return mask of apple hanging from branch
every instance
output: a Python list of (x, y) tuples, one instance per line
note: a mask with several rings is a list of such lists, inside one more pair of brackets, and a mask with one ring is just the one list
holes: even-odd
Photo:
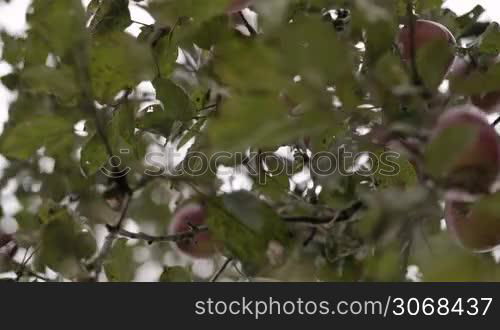
[(443, 113), (439, 118), (426, 151), (427, 168), (435, 179), (450, 188), (458, 188), (474, 193), (488, 193), (498, 175), (500, 167), (500, 143), (498, 135), (483, 113), (470, 104), (465, 106), (452, 108)]
[[(422, 79), (418, 71), (417, 64), (421, 54), (429, 55), (423, 51), (428, 52), (430, 47), (436, 46), (441, 43), (444, 47), (449, 46), (449, 50), (444, 54), (443, 58), (436, 62), (436, 70), (443, 74), (438, 78), (443, 79), (453, 63), (455, 56), (454, 48), (456, 44), (456, 40), (451, 32), (443, 25), (429, 20), (417, 19), (412, 25), (408, 24), (401, 27), (397, 36), (396, 41), (402, 60), (410, 65), (412, 69), (412, 73), (415, 83), (420, 84)], [(440, 81), (431, 82), (437, 83)]]
[[(442, 40), (448, 42), (451, 46), (455, 46), (456, 41), (452, 33), (442, 24), (427, 20), (419, 19), (415, 21), (414, 32), (414, 44), (415, 52), (417, 52), (424, 47), (429, 45), (433, 42)], [(412, 54), (411, 47), (412, 37), (409, 25), (404, 25), (398, 33), (397, 42), (402, 58), (406, 61), (411, 60)], [(450, 60), (450, 64), (453, 59), (452, 57)]]
[(205, 230), (197, 232), (195, 228), (197, 227), (206, 225), (207, 211), (205, 207), (196, 203), (189, 203), (179, 208), (175, 213), (169, 227), (169, 235), (179, 235), (193, 230), (193, 236), (176, 242), (175, 245), (179, 251), (193, 258), (209, 258), (218, 252), (218, 246), (212, 237), (211, 233)]
[(497, 211), (500, 200), (498, 193), (484, 197), (474, 204), (450, 200), (445, 201), (445, 218), (448, 230), (452, 233), (462, 246), (476, 252), (488, 252), (494, 249), (500, 245), (500, 215)]

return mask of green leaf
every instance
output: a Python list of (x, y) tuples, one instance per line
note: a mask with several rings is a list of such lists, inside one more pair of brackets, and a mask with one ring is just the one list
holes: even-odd
[(227, 15), (223, 15), (219, 16), (216, 16), (204, 22), (191, 34), (186, 37), (186, 39), (200, 47), (206, 49), (210, 49), (214, 45), (223, 40), (233, 35), (232, 34), (229, 25), (229, 20)]
[(168, 28), (156, 25), (148, 25), (141, 28), (141, 32), (138, 37), (139, 41), (146, 43), (151, 47), (158, 71), (158, 75), (162, 77), (168, 77), (173, 71), (175, 67), (178, 54), (178, 33), (174, 33)]
[(454, 57), (454, 47), (450, 45), (448, 41), (444, 40), (436, 40), (418, 50), (417, 55), (417, 65), (418, 71), (426, 87), (434, 91), (441, 83)]
[(153, 81), (153, 85), (156, 91), (157, 97), (162, 103), (164, 110), (171, 119), (183, 122), (191, 120), (195, 113), (195, 107), (189, 96), (184, 89), (177, 85), (169, 79), (158, 78)]
[(185, 0), (181, 1), (171, 0), (154, 0), (149, 2), (149, 7), (154, 18), (168, 25), (174, 25), (179, 18), (191, 17), (196, 23), (200, 23), (213, 17), (224, 13), (231, 0), (212, 0), (208, 1), (204, 0)]
[[(443, 1), (444, 0), (418, 0), (420, 1), (416, 1), (416, 7), (417, 11), (421, 11), (435, 9), (439, 9), (442, 7)], [(401, 0), (399, 1), (406, 2), (406, 0), (405, 0)]]
[(264, 264), (267, 258), (266, 253), (272, 240), (282, 244), (287, 244), (287, 231), (285, 226), (278, 215), (266, 204), (258, 199), (252, 194), (246, 191), (239, 191), (228, 194), (222, 196), (221, 199), (213, 200), (209, 209), (209, 217), (207, 221), (211, 231), (216, 239), (221, 241), (228, 250), (237, 258), (250, 265), (257, 266)]
[(77, 47), (87, 38), (85, 26), (85, 13), (82, 4), (80, 0), (53, 1), (39, 0), (33, 0), (32, 9), (28, 12), (27, 19), (30, 29), (29, 34), (40, 42), (44, 42), (46, 46), (60, 56), (66, 55), (68, 51)]
[(122, 31), (132, 23), (129, 8), (129, 0), (102, 0), (100, 1), (95, 1), (89, 4), (89, 9), (95, 12), (95, 13), (89, 25), (90, 29), (98, 33), (107, 32), (111, 30)]
[(170, 135), (174, 121), (171, 116), (162, 106), (158, 105), (152, 105), (146, 109), (141, 111), (137, 119), (137, 128), (148, 131), (168, 137)]
[(120, 32), (111, 32), (109, 33), (96, 35), (93, 40), (91, 54), (91, 63), (90, 68), (92, 80), (92, 85), (96, 98), (101, 102), (106, 103), (110, 103), (119, 91), (123, 89), (132, 88), (142, 81), (153, 79), (155, 73), (154, 66), (154, 61), (150, 49), (145, 45), (140, 43), (128, 34)]
[(217, 75), (224, 83), (237, 90), (252, 91), (272, 91), (277, 92), (283, 88), (286, 84), (292, 80), (293, 75), (287, 75), (282, 67), (283, 62), (280, 53), (276, 50), (260, 41), (251, 41), (244, 39), (231, 39), (219, 46), (214, 60), (214, 70)]
[(83, 261), (88, 259), (93, 256), (96, 250), (96, 243), (94, 238), (89, 231), (75, 221), (68, 212), (62, 210), (51, 216), (51, 221), (46, 224), (42, 230), (41, 241), (39, 256), (40, 261), (54, 270), (61, 273), (65, 276), (72, 278), (84, 272), (84, 268)]
[(19, 82), (19, 74), (17, 73), (10, 73), (0, 78), (2, 84), (10, 90), (12, 91), (18, 88)]
[(8, 157), (26, 160), (32, 156), (39, 148), (46, 147), (49, 154), (54, 154), (65, 148), (68, 144), (73, 143), (74, 137), (72, 123), (60, 117), (45, 115), (47, 116), (36, 116), (31, 118), (12, 127), (7, 127), (0, 140), (0, 153)]
[(41, 206), (38, 212), (39, 221), (43, 224), (47, 224), (55, 220), (63, 218), (67, 216), (68, 212), (66, 208), (62, 207), (58, 204), (52, 200), (48, 200)]
[(429, 282), (466, 282), (499, 281), (500, 277), (498, 273), (498, 265), (492, 257), (488, 255), (478, 255), (460, 247), (450, 237), (449, 232), (442, 231), (431, 236), (427, 235), (414, 243), (413, 252), (410, 260), (411, 264), (417, 265), (422, 275), (422, 280)]
[(26, 40), (22, 38), (15, 37), (8, 35), (6, 32), (2, 31), (0, 33), (0, 38), (3, 44), (2, 53), (2, 59), (12, 65), (16, 65), (23, 60), (26, 44)]
[(452, 92), (459, 94), (468, 95), (472, 95), (498, 91), (498, 87), (500, 84), (500, 64), (495, 64), (490, 67), (486, 72), (479, 71), (475, 71), (467, 76), (467, 79), (463, 79), (462, 77), (458, 77), (455, 79), (451, 80), (451, 87)]
[(500, 27), (498, 23), (492, 22), (488, 27), (481, 37), (481, 41), (479, 49), (482, 53), (490, 55), (498, 55), (500, 52)]
[(186, 268), (178, 266), (174, 266), (176, 267), (166, 267), (160, 277), (160, 282), (190, 282), (192, 281), (192, 277), (190, 272)]
[(310, 16), (302, 16), (295, 19), (293, 23), (285, 25), (279, 32), (281, 42), (283, 47), (282, 52), (286, 54), (287, 60), (281, 62), (286, 65), (289, 71), (300, 75), (305, 79), (315, 84), (319, 82), (327, 83), (338, 82), (339, 87), (343, 84), (347, 84), (353, 79), (352, 74), (354, 69), (352, 58), (352, 48), (341, 40), (330, 25), (325, 23)]
[(396, 186), (407, 187), (412, 186), (418, 183), (417, 173), (413, 165), (403, 155), (393, 152), (382, 152), (376, 154), (378, 162), (377, 170), (375, 176), (380, 188), (386, 188)]
[(426, 167), (430, 174), (437, 178), (442, 178), (446, 177), (463, 154), (464, 150), (469, 149), (472, 144), (476, 141), (479, 133), (477, 128), (466, 124), (461, 125), (456, 125), (447, 128), (440, 132), (436, 138), (431, 141), (425, 152), (425, 161)]
[(111, 122), (111, 140), (113, 145), (117, 144), (117, 140), (120, 136), (128, 145), (133, 145), (134, 141), (135, 125), (135, 111), (131, 104), (126, 103), (121, 105), (115, 109), (113, 118)]
[[(375, 22), (371, 22), (366, 30), (367, 39), (366, 48), (367, 60), (371, 65), (375, 64), (383, 55), (387, 56), (388, 50), (392, 49), (394, 42), (396, 32), (395, 30), (397, 25), (390, 21), (380, 21)], [(392, 52), (388, 53), (392, 55)]]
[(302, 137), (310, 133), (319, 132), (333, 125), (329, 122), (334, 120), (334, 116), (330, 113), (321, 109), (313, 109), (297, 115), (292, 115), (283, 102), (277, 95), (269, 94), (249, 94), (244, 96), (236, 95), (222, 104), (219, 115), (208, 125), (208, 134), (214, 147), (219, 150), (230, 151), (241, 151), (251, 146), (260, 147), (266, 149), (290, 142), (297, 138)]
[(71, 68), (66, 66), (56, 69), (50, 68), (46, 66), (33, 66), (22, 71), (20, 78), (24, 88), (35, 93), (44, 93), (56, 96), (63, 104), (76, 104), (77, 98), (80, 92), (77, 85), (75, 76)]
[(134, 278), (136, 266), (133, 257), (133, 252), (131, 247), (127, 245), (128, 239), (118, 239), (115, 243), (107, 260), (104, 265), (104, 269), (107, 277), (109, 281), (114, 282), (131, 282)]
[(86, 142), (81, 151), (80, 165), (83, 171), (86, 176), (90, 176), (94, 174), (101, 169), (101, 168), (109, 159), (109, 157), (105, 146), (102, 140), (98, 134), (95, 134)]

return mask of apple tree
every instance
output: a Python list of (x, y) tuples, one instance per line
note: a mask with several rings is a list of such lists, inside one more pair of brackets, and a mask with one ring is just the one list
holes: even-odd
[[(0, 139), (0, 153), (6, 160), (0, 179), (4, 194), (0, 230), (0, 278), (12, 281), (130, 281), (143, 279), (165, 281), (405, 281), (500, 280), (494, 249), (500, 245), (500, 196), (497, 179), (500, 166), (500, 147), (495, 113), (500, 112), (500, 29), (497, 23), (479, 20), (485, 10), (480, 5), (461, 17), (442, 7), (443, 0), (91, 0), (86, 7), (78, 0), (33, 0), (26, 15), (29, 29), (22, 36), (1, 32), (2, 58), (11, 71), (0, 80), (14, 95)], [(154, 23), (132, 20), (131, 10), (147, 12)]]

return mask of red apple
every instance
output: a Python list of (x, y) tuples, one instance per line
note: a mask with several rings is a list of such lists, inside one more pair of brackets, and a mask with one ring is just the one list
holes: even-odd
[[(454, 47), (456, 41), (453, 35), (444, 25), (431, 21), (418, 19), (415, 23), (415, 44), (414, 44), (416, 52), (423, 47), (424, 47), (435, 41), (444, 40)], [(411, 60), (411, 55), (410, 43), (411, 39), (410, 30), (409, 26), (405, 25), (400, 30), (397, 39), (399, 49), (404, 60)], [(450, 66), (453, 60), (453, 56), (450, 59)]]
[[(500, 141), (495, 129), (490, 125), (484, 114), (471, 105), (467, 105), (450, 109), (440, 116), (429, 146), (430, 150), (440, 143), (446, 143), (446, 137), (450, 134), (455, 134), (455, 140), (460, 141), (460, 136), (456, 133), (471, 134), (463, 141), (464, 145), (439, 146), (445, 153), (447, 147), (457, 151), (443, 156), (442, 163), (447, 166), (439, 167), (439, 171), (432, 173), (436, 178), (450, 187), (465, 189), (470, 192), (489, 192), (491, 186), (497, 177), (500, 167)], [(428, 163), (432, 172), (433, 165)]]
[(446, 78), (451, 80), (456, 79), (462, 79), (468, 75), (473, 71), (473, 67), (469, 60), (463, 57), (457, 56), (450, 67), (448, 72), (446, 76)]
[[(207, 211), (202, 205), (191, 203), (181, 207), (175, 212), (169, 228), (169, 234), (172, 235), (189, 232), (193, 227), (206, 225)], [(193, 237), (178, 241), (175, 244), (179, 250), (185, 254), (194, 258), (208, 258), (214, 255), (218, 251), (218, 247), (209, 231), (201, 231), (196, 233), (195, 233)]]
[(487, 252), (492, 250), (496, 247), (500, 245), (500, 214), (494, 211), (498, 208), (488, 206), (498, 202), (498, 196), (491, 195), (483, 198), (479, 202), (472, 204), (461, 202), (448, 200), (445, 204), (445, 218), (448, 229), (463, 246), (476, 252)]

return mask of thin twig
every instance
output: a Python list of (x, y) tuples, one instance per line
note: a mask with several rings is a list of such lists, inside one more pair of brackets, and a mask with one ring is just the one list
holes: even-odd
[(138, 24), (144, 26), (150, 26), (150, 24), (148, 24), (134, 20), (129, 20), (133, 23)]
[(127, 193), (125, 196), (119, 218), (115, 226), (107, 226), (108, 233), (102, 246), (97, 256), (89, 266), (89, 268), (95, 270), (95, 278), (97, 279), (102, 269), (103, 264), (105, 260), (109, 255), (114, 243), (119, 236), (122, 225), (127, 213), (131, 198), (131, 194)]
[(500, 122), (500, 117), (499, 117), (496, 119), (495, 120), (492, 124), (493, 127), (497, 126)]
[(34, 255), (39, 249), (39, 246), (35, 247), (28, 257), (29, 248), (27, 249), (26, 250), (21, 263), (17, 272), (17, 277), (16, 281), (19, 281), (25, 272), (27, 265), (30, 261)]
[(242, 20), (244, 25), (248, 30), (251, 36), (255, 36), (259, 34), (258, 33), (251, 25), (247, 20), (242, 12), (240, 11), (238, 14), (239, 16)]
[(334, 216), (315, 217), (311, 216), (283, 216), (281, 217), (285, 222), (292, 223), (307, 223), (316, 225), (325, 224), (332, 222), (334, 220)]
[(21, 263), (16, 262), (13, 260), (11, 260), (11, 264), (15, 267), (19, 269), (20, 270), (16, 272), (17, 276), (16, 280), (14, 281), (19, 281), (21, 277), (25, 275), (47, 282), (56, 282), (56, 281), (38, 273), (34, 271), (25, 265)]
[(217, 282), (217, 281), (220, 276), (225, 270), (233, 260), (232, 258), (228, 258), (212, 279), (211, 282)]
[(112, 232), (117, 232), (121, 229), (122, 225), (127, 213), (131, 198), (131, 194), (129, 193), (127, 193), (124, 198), (122, 209), (120, 215), (120, 216), (116, 225), (108, 228), (109, 231)]
[(285, 222), (296, 223), (307, 223), (317, 225), (326, 224), (332, 222), (342, 222), (350, 220), (352, 216), (364, 207), (364, 204), (360, 201), (354, 202), (354, 204), (347, 208), (339, 211), (335, 215), (323, 216), (319, 217), (305, 216), (282, 216), (282, 218)]
[(176, 234), (172, 235), (157, 236), (151, 235), (145, 233), (139, 232), (136, 233), (128, 231), (123, 228), (119, 230), (117, 234), (121, 237), (132, 239), (135, 239), (147, 241), (149, 244), (163, 242), (178, 242), (186, 240), (191, 239), (198, 233), (208, 231), (208, 226), (192, 226), (190, 230)]
[(318, 231), (318, 229), (317, 227), (313, 227), (312, 229), (311, 227), (311, 231), (307, 238), (303, 243), (303, 247), (305, 247), (311, 243), (315, 237)]

